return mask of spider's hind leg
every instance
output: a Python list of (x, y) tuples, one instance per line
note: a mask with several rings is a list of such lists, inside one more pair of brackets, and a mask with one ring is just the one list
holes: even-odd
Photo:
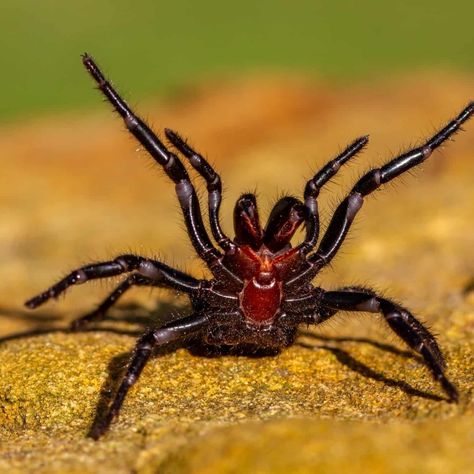
[(382, 314), (385, 320), (392, 330), (412, 349), (420, 354), (436, 380), (438, 380), (451, 401), (458, 402), (458, 392), (455, 386), (449, 381), (444, 372), (446, 364), (443, 356), (435, 338), (424, 325), (420, 322), (406, 309), (386, 299), (380, 297), (370, 290), (359, 288), (348, 288), (343, 290), (326, 292), (322, 295), (321, 307), (335, 310), (358, 311)]
[(93, 322), (98, 322), (104, 319), (109, 308), (114, 305), (121, 296), (133, 286), (156, 286), (156, 282), (146, 278), (137, 273), (133, 273), (121, 282), (99, 305), (95, 310), (81, 317), (76, 319), (71, 323), (70, 328), (75, 331), (83, 329), (84, 327)]

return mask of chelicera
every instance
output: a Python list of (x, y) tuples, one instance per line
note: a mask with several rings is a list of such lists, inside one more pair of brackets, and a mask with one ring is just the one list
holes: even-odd
[[(91, 57), (85, 54), (82, 62), (103, 94), (122, 117), (128, 129), (144, 147), (174, 183), (188, 233), (194, 249), (213, 275), (210, 280), (199, 280), (159, 261), (130, 254), (122, 255), (111, 261), (91, 264), (74, 271), (44, 292), (27, 301), (26, 307), (35, 308), (64, 292), (68, 287), (91, 280), (129, 273), (122, 283), (91, 313), (73, 322), (72, 329), (80, 329), (90, 322), (102, 320), (106, 312), (122, 294), (135, 285), (172, 288), (189, 296), (192, 311), (190, 315), (146, 331), (137, 342), (125, 374), (110, 406), (91, 436), (97, 438), (105, 432), (118, 413), (129, 389), (136, 381), (155, 347), (185, 339), (220, 348), (245, 346), (270, 351), (278, 351), (293, 344), (299, 324), (318, 325), (341, 311), (380, 313), (388, 325), (409, 347), (422, 356), (426, 365), (445, 392), (450, 402), (458, 400), (458, 391), (445, 375), (445, 362), (435, 336), (406, 309), (366, 288), (348, 286), (332, 292), (313, 286), (311, 281), (336, 255), (366, 197), (381, 186), (426, 160), (434, 150), (451, 137), (474, 112), (474, 102), (469, 103), (461, 113), (422, 145), (397, 156), (382, 167), (369, 171), (356, 184), (337, 208), (320, 241), (317, 199), (321, 189), (347, 161), (363, 150), (369, 140), (367, 136), (356, 139), (306, 183), (303, 201), (290, 197), (283, 197), (275, 205), (268, 218), (265, 228), (261, 226), (255, 194), (244, 194), (237, 200), (234, 210), (234, 239), (229, 238), (221, 228), (219, 217), (222, 189), (220, 177), (205, 159), (175, 132), (166, 128), (165, 135), (171, 144), (189, 163), (206, 182), (208, 194), (209, 224), (216, 247), (204, 226), (198, 197), (182, 162), (130, 108), (106, 79)], [(305, 240), (293, 248), (291, 240), (299, 226), (305, 226)]]

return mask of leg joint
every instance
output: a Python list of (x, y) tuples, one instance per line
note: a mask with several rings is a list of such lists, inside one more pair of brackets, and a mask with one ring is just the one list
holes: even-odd
[(139, 274), (143, 276), (151, 279), (155, 281), (163, 279), (163, 273), (161, 269), (153, 262), (149, 260), (144, 260), (138, 265), (138, 270)]
[(131, 114), (127, 114), (124, 118), (124, 121), (126, 126), (128, 130), (132, 131), (132, 132), (138, 128), (139, 124), (137, 118)]
[(349, 196), (347, 204), (347, 209), (346, 214), (348, 221), (352, 221), (357, 213), (359, 211), (363, 204), (363, 197), (360, 193), (356, 191)]
[(362, 177), (357, 183), (354, 187), (353, 190), (363, 195), (366, 195), (372, 192), (380, 186), (381, 182), (381, 169), (374, 169)]
[(142, 258), (132, 254), (124, 254), (114, 259), (114, 262), (118, 264), (122, 267), (124, 271), (130, 271), (136, 269), (142, 259)]
[(89, 279), (85, 271), (81, 269), (80, 269), (73, 272), (72, 273), (69, 280), (71, 284), (80, 284), (84, 283)]

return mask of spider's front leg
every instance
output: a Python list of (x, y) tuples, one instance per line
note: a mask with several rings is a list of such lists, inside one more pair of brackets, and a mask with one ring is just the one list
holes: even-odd
[(133, 112), (126, 102), (118, 93), (105, 77), (97, 65), (89, 55), (83, 54), (83, 63), (87, 70), (96, 82), (99, 89), (123, 119), (126, 127), (144, 147), (151, 156), (162, 168), (175, 185), (175, 189), (182, 211), (189, 236), (197, 253), (205, 262), (213, 274), (226, 280), (230, 283), (238, 284), (242, 282), (222, 264), (222, 255), (214, 246), (205, 228), (198, 198), (195, 189), (183, 164), (175, 154), (171, 153), (145, 122)]
[(356, 215), (364, 203), (364, 197), (375, 191), (383, 184), (388, 182), (426, 160), (434, 150), (460, 130), (462, 124), (468, 120), (474, 112), (474, 102), (471, 102), (459, 115), (421, 146), (399, 156), (380, 168), (371, 170), (358, 181), (349, 194), (337, 208), (316, 253), (309, 256), (309, 261), (318, 268), (329, 263), (336, 254), (343, 242)]
[(382, 314), (385, 320), (392, 330), (411, 348), (420, 354), (436, 380), (440, 382), (450, 401), (458, 402), (458, 393), (456, 387), (449, 381), (444, 372), (446, 366), (444, 358), (434, 336), (406, 309), (386, 299), (380, 297), (370, 290), (359, 288), (348, 288), (343, 290), (324, 292), (320, 302), (322, 309), (350, 311), (358, 311)]
[(368, 135), (355, 140), (348, 146), (335, 158), (329, 162), (311, 179), (307, 183), (304, 192), (304, 200), (307, 211), (306, 224), (306, 236), (304, 241), (298, 246), (298, 250), (305, 256), (312, 251), (317, 242), (319, 235), (319, 219), (317, 201), (320, 191), (325, 184), (333, 178), (342, 166), (358, 153), (361, 152), (368, 142)]
[(165, 135), (175, 148), (181, 152), (186, 157), (197, 172), (205, 179), (208, 192), (208, 204), (210, 225), (213, 236), (221, 248), (225, 251), (231, 251), (236, 247), (232, 241), (223, 231), (220, 224), (219, 211), (222, 199), (222, 183), (220, 177), (204, 157), (191, 148), (187, 142), (177, 133), (169, 129), (165, 129)]
[(203, 315), (194, 314), (185, 318), (168, 324), (160, 328), (150, 329), (141, 336), (137, 342), (125, 374), (112, 402), (104, 416), (100, 417), (100, 421), (94, 426), (89, 434), (90, 437), (97, 439), (107, 430), (113, 420), (118, 414), (126, 396), (130, 388), (137, 380), (150, 357), (154, 348), (158, 346), (162, 346), (175, 341), (182, 340), (188, 337), (195, 337), (208, 325), (208, 317)]
[(343, 243), (355, 217), (363, 205), (365, 197), (381, 187), (385, 183), (389, 182), (405, 172), (425, 161), (432, 153), (436, 149), (461, 129), (462, 124), (468, 120), (474, 113), (474, 102), (470, 102), (460, 114), (421, 146), (413, 149), (395, 158), (380, 168), (371, 170), (359, 180), (348, 195), (337, 208), (324, 235), (321, 240), (317, 251), (307, 257), (307, 266), (293, 277), (286, 285), (289, 289), (297, 288), (305, 282), (310, 282), (324, 266), (328, 265), (337, 253)]

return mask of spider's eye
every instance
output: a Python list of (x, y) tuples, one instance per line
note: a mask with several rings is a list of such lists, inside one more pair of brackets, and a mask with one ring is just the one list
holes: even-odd
[(270, 215), (265, 229), (264, 242), (269, 249), (274, 252), (279, 251), (289, 244), (291, 239), (298, 228), (304, 220), (306, 215), (306, 207), (298, 200), (291, 197), (284, 197), (276, 203)]
[(259, 217), (255, 195), (251, 194), (244, 194), (237, 200), (234, 210), (234, 219), (235, 239), (236, 243), (243, 245), (248, 245), (256, 250), (261, 246), (263, 237), (263, 231), (261, 227)]

